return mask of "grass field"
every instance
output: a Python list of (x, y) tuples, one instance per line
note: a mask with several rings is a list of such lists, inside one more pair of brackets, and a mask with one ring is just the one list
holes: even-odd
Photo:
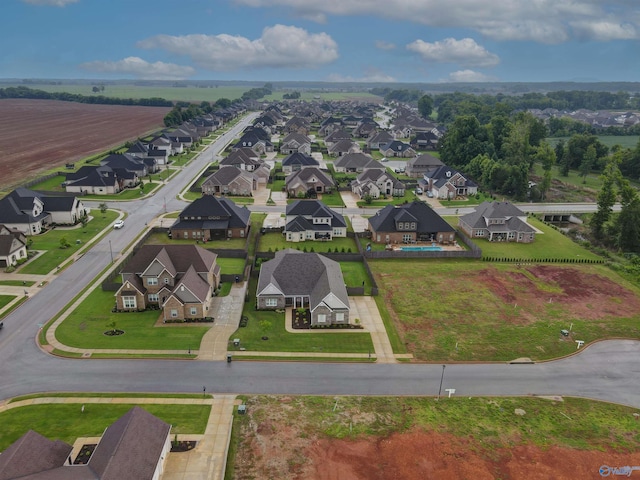
[[(407, 348), (418, 359), (432, 361), (507, 361), (522, 357), (537, 359), (555, 358), (575, 351), (574, 338), (588, 342), (609, 337), (640, 338), (640, 314), (623, 308), (627, 302), (638, 302), (638, 289), (624, 281), (604, 266), (588, 265), (563, 266), (555, 265), (540, 267), (458, 260), (454, 261), (376, 260), (369, 262), (395, 327)], [(560, 330), (568, 328), (573, 323), (572, 336), (566, 338), (559, 335)], [(541, 268), (558, 280), (540, 277)], [(597, 292), (600, 284), (607, 291)], [(618, 310), (627, 312), (618, 316)]]
[(4, 308), (7, 305), (17, 297), (10, 295), (0, 295), (0, 309)]
[[(23, 265), (17, 272), (23, 274), (46, 274), (62, 264), (90, 241), (117, 218), (118, 213), (108, 209), (104, 214), (98, 211), (92, 212), (93, 219), (84, 227), (80, 226), (71, 229), (61, 228), (50, 230), (44, 234), (30, 237), (33, 241), (30, 250), (46, 251), (45, 253)], [(69, 248), (61, 249), (60, 242), (64, 237), (69, 244)]]
[[(541, 232), (536, 234), (534, 242), (529, 244), (512, 242), (490, 242), (484, 239), (474, 239), (475, 243), (481, 248), (483, 257), (523, 260), (533, 260), (564, 259), (572, 261), (585, 260), (601, 260), (603, 258), (578, 245), (560, 232), (533, 217), (528, 217), (528, 223)], [(452, 225), (457, 225), (457, 217), (444, 216), (445, 220)]]
[[(194, 324), (171, 324), (167, 326), (153, 327), (162, 315), (160, 310), (151, 310), (142, 312), (120, 313), (110, 312), (115, 303), (114, 292), (105, 292), (99, 287), (90, 293), (81, 305), (68, 316), (56, 330), (56, 338), (64, 345), (81, 348), (109, 349), (170, 350), (186, 350), (199, 348), (202, 337), (210, 328)], [(124, 330), (125, 334), (117, 336), (108, 336), (104, 334), (111, 322), (115, 322), (117, 329)]]
[(339, 262), (344, 279), (345, 285), (349, 287), (365, 287), (365, 294), (371, 291), (371, 282), (369, 277), (366, 272), (363, 262), (352, 262), (342, 261), (344, 262)]
[[(68, 443), (73, 444), (78, 437), (93, 436), (101, 436), (106, 428), (130, 409), (135, 404), (83, 404), (79, 402), (66, 404), (46, 404), (20, 407), (0, 413), (0, 423), (3, 427), (0, 431), (0, 451), (4, 450), (30, 429), (34, 430), (44, 436), (51, 439), (59, 439)], [(172, 433), (183, 434), (200, 434), (204, 433), (211, 407), (206, 405), (152, 404), (143, 404), (142, 408), (166, 422), (172, 425)], [(84, 412), (81, 412), (81, 405), (85, 405)]]
[[(598, 135), (597, 138), (605, 145), (610, 148), (615, 145), (619, 145), (624, 148), (635, 148), (638, 144), (639, 139), (640, 141), (640, 136), (636, 135), (623, 136), (605, 135)], [(571, 137), (550, 137), (546, 139), (551, 146), (555, 146), (559, 141), (563, 140), (568, 143)]]
[(241, 258), (225, 258), (218, 256), (215, 262), (220, 266), (222, 274), (242, 274), (244, 269), (245, 263), (245, 259)]
[[(233, 238), (226, 240), (217, 240), (209, 241), (205, 244), (200, 243), (201, 246), (208, 249), (244, 249), (247, 241), (246, 239), (238, 238)], [(174, 245), (178, 244), (183, 245), (192, 245), (196, 244), (196, 240), (192, 239), (169, 239), (165, 233), (154, 233), (147, 239), (146, 244), (169, 244)]]

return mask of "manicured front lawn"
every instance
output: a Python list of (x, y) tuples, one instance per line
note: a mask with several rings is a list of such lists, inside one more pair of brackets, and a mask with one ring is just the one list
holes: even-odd
[(345, 206), (339, 191), (335, 190), (330, 193), (324, 193), (319, 195), (319, 199), (326, 205), (330, 207), (343, 207)]
[[(105, 429), (134, 406), (133, 404), (95, 404), (78, 402), (67, 404), (45, 404), (20, 407), (0, 413), (0, 450), (4, 450), (26, 432), (31, 429), (50, 439), (60, 439), (72, 445), (78, 437), (101, 436)], [(206, 405), (156, 404), (141, 404), (143, 409), (172, 425), (172, 433), (183, 434), (202, 434), (205, 430), (211, 407)]]
[[(506, 264), (460, 260), (435, 260), (421, 261), (403, 260), (370, 260), (369, 264), (381, 290), (381, 294), (404, 344), (416, 359), (434, 361), (506, 361), (525, 356), (537, 360), (554, 358), (574, 352), (576, 347), (574, 340), (589, 342), (608, 337), (640, 338), (640, 313), (617, 315), (611, 312), (624, 310), (628, 298), (637, 298), (639, 291), (604, 266), (551, 264), (542, 266)], [(570, 337), (562, 337), (559, 332), (573, 325)], [(597, 292), (597, 285), (606, 285), (607, 293)], [(548, 272), (549, 278), (540, 277), (541, 273)]]
[(330, 241), (316, 241), (294, 242), (286, 241), (285, 237), (279, 233), (267, 233), (261, 236), (259, 246), (259, 251), (264, 252), (274, 251), (289, 248), (298, 249), (302, 251), (306, 248), (308, 252), (312, 249), (317, 253), (330, 251), (335, 252), (336, 247), (340, 253), (343, 250), (347, 253), (350, 248), (352, 253), (357, 253), (357, 247), (353, 238), (345, 237), (334, 238)]
[(381, 199), (373, 200), (368, 204), (363, 200), (357, 202), (357, 207), (384, 207), (390, 204), (393, 205), (400, 205), (411, 202), (415, 200), (422, 200), (417, 196), (410, 190), (406, 190), (404, 197), (391, 197), (389, 196), (385, 199)]
[[(96, 349), (183, 350), (198, 349), (202, 338), (209, 328), (192, 324), (170, 324), (154, 327), (162, 314), (160, 310), (153, 310), (141, 312), (121, 313), (110, 312), (115, 303), (114, 292), (105, 292), (98, 286), (76, 310), (69, 315), (56, 330), (56, 338), (65, 345), (79, 348)], [(108, 336), (103, 333), (110, 329), (111, 322), (116, 322), (116, 328), (125, 332), (125, 334), (116, 336)]]
[[(45, 253), (23, 265), (17, 272), (23, 274), (46, 274), (62, 264), (90, 241), (118, 217), (118, 213), (108, 210), (103, 214), (97, 210), (92, 212), (93, 219), (84, 228), (80, 225), (76, 228), (56, 228), (41, 235), (29, 237), (34, 243), (28, 248), (32, 251), (36, 250), (45, 251)], [(64, 237), (71, 246), (64, 249), (60, 249), (60, 241)]]
[[(365, 353), (374, 351), (370, 334), (363, 332), (354, 333), (353, 331), (346, 333), (332, 331), (325, 333), (289, 333), (285, 330), (285, 314), (264, 310), (255, 310), (255, 296), (257, 280), (251, 278), (249, 288), (249, 302), (245, 303), (243, 315), (248, 317), (248, 326), (237, 329), (230, 338), (239, 338), (241, 342), (240, 346), (249, 351), (280, 352), (317, 352), (340, 353)], [(267, 336), (269, 340), (262, 340), (262, 336)], [(234, 348), (231, 344), (228, 349), (233, 350)], [(291, 322), (290, 317), (286, 321)]]

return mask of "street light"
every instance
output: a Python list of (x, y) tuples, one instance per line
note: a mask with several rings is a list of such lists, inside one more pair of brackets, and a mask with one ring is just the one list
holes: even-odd
[(443, 381), (444, 374), (445, 370), (445, 365), (442, 365), (442, 371), (440, 383), (437, 400), (439, 400), (441, 392)]
[(113, 263), (114, 262), (112, 248), (110, 239), (108, 242), (109, 244), (111, 259), (111, 263)]

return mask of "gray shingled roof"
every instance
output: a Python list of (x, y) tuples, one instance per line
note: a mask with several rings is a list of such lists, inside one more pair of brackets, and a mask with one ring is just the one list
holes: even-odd
[(59, 440), (52, 441), (32, 430), (29, 430), (5, 450), (0, 456), (0, 480), (16, 479), (61, 467), (65, 462), (72, 450), (72, 446)]
[(332, 293), (348, 307), (349, 301), (343, 277), (339, 263), (315, 253), (305, 253), (292, 249), (288, 249), (276, 252), (275, 258), (262, 264), (257, 289), (258, 294), (272, 282), (285, 296), (306, 295), (310, 296), (310, 308), (312, 309), (319, 305), (328, 294)]
[[(460, 221), (475, 229), (482, 228), (487, 228), (494, 231), (506, 231), (504, 230), (523, 232), (535, 232), (535, 229), (517, 217), (526, 217), (525, 213), (514, 205), (509, 202), (499, 202), (484, 202), (477, 207), (474, 212), (461, 216)], [(488, 219), (504, 219), (508, 221), (503, 225), (498, 224), (488, 225)]]
[(410, 203), (398, 206), (388, 205), (381, 210), (375, 215), (369, 218), (369, 222), (373, 230), (377, 232), (396, 232), (396, 221), (417, 221), (417, 233), (427, 234), (437, 232), (455, 232), (455, 229), (451, 226), (426, 204), (422, 202), (415, 201)]

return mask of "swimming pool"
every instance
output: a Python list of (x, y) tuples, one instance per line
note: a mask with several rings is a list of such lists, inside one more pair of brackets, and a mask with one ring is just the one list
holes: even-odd
[(403, 246), (399, 248), (402, 251), (442, 251), (442, 248), (438, 246)]

